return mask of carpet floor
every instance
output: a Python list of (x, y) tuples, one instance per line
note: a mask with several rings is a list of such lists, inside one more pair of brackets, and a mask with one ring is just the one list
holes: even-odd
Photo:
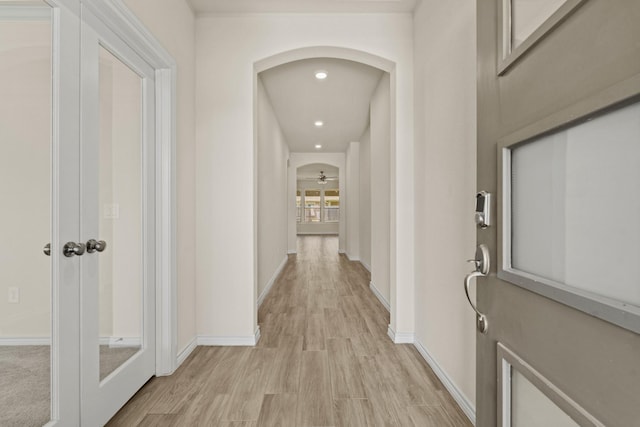
[[(50, 346), (0, 346), (0, 427), (40, 427), (47, 423), (50, 418)], [(110, 348), (106, 346), (100, 346), (100, 378), (104, 378), (139, 350), (136, 348)]]

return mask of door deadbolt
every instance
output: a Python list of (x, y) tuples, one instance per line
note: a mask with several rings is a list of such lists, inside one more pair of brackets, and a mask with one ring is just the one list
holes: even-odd
[(473, 263), (475, 267), (475, 271), (481, 273), (481, 275), (488, 275), (490, 267), (490, 263), (489, 248), (484, 244), (480, 244), (476, 249), (475, 258), (466, 262)]
[(491, 214), (491, 194), (485, 191), (481, 191), (476, 194), (476, 201), (475, 214), (474, 219), (479, 228), (484, 229), (490, 226), (492, 221)]

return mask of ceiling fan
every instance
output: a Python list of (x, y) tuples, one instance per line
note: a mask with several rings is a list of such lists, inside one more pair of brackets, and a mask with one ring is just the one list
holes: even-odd
[(328, 183), (330, 181), (338, 180), (338, 176), (325, 176), (324, 171), (320, 171), (318, 178), (305, 178), (305, 180), (314, 180), (318, 183), (316, 184), (324, 185)]
[(323, 185), (327, 184), (328, 181), (332, 181), (337, 179), (337, 177), (327, 177), (322, 170), (320, 173), (317, 183)]

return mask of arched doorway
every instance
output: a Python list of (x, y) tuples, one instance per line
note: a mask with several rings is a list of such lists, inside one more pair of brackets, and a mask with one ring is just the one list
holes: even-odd
[[(389, 149), (387, 153), (388, 178), (387, 183), (389, 196), (386, 200), (386, 205), (376, 206), (376, 209), (388, 209), (387, 223), (381, 229), (388, 230), (385, 273), (387, 277), (386, 295), (376, 294), (391, 311), (391, 321), (389, 327), (389, 335), (396, 342), (413, 342), (413, 259), (411, 238), (412, 220), (413, 216), (411, 199), (404, 197), (398, 197), (397, 188), (412, 189), (412, 168), (398, 168), (395, 163), (398, 159), (396, 119), (398, 108), (396, 88), (396, 68), (394, 62), (366, 52), (346, 48), (323, 46), (316, 46), (288, 51), (254, 62), (254, 94), (258, 94), (258, 77), (259, 73), (290, 62), (316, 58), (334, 58), (360, 62), (388, 73), (388, 89)], [(289, 253), (295, 252), (296, 236), (296, 180), (295, 171), (297, 167), (310, 162), (310, 160), (300, 160), (291, 154), (288, 164), (288, 238), (287, 249)], [(345, 228), (349, 226), (345, 221), (341, 221), (340, 240), (340, 250), (344, 251)], [(257, 135), (254, 131), (255, 152), (259, 152), (257, 145)], [(256, 283), (256, 298), (260, 293), (261, 286)], [(254, 188), (258, 187), (259, 178), (256, 173)], [(344, 158), (339, 172), (344, 175)], [(254, 112), (257, 108), (257, 96), (254, 96)], [(399, 218), (411, 219), (411, 221), (397, 222)], [(404, 246), (398, 246), (398, 239), (404, 240)], [(256, 239), (256, 255), (260, 256)], [(398, 305), (404, 308), (400, 311), (395, 310)], [(326, 162), (315, 158), (312, 162)], [(399, 322), (397, 318), (400, 312), (402, 318)], [(258, 208), (256, 205), (256, 225)], [(340, 182), (346, 182), (341, 176)], [(400, 328), (402, 333), (395, 333)], [(410, 279), (399, 279), (406, 276)], [(348, 200), (348, 195), (342, 192)], [(405, 182), (404, 186), (398, 182)], [(398, 327), (398, 323), (404, 326)]]

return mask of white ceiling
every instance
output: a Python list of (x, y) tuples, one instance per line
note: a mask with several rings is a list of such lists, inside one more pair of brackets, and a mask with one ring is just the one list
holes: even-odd
[[(360, 63), (339, 59), (315, 58), (288, 63), (265, 71), (260, 75), (291, 152), (345, 152), (349, 142), (358, 141), (368, 125), (370, 100), (382, 76), (381, 70)], [(314, 73), (318, 70), (326, 70), (329, 76), (324, 80), (317, 80)], [(314, 126), (316, 119), (325, 123), (321, 128)], [(314, 148), (315, 144), (322, 144), (321, 150)]]
[(412, 12), (418, 0), (188, 0), (194, 10), (198, 13), (285, 13), (290, 12), (315, 13), (324, 12), (347, 13), (371, 13)]
[(338, 168), (327, 164), (322, 164), (319, 163), (315, 164), (310, 164), (302, 166), (297, 169), (297, 180), (312, 179), (318, 179), (321, 171), (328, 177), (338, 177), (339, 172)]

